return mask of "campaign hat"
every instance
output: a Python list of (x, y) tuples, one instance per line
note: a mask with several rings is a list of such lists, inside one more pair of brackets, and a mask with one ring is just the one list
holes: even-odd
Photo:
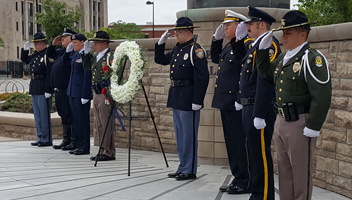
[(281, 27), (280, 27), (276, 30), (284, 30), (290, 28), (299, 27), (304, 26), (309, 28), (310, 30), (310, 24), (306, 15), (302, 12), (298, 10), (293, 10), (288, 12), (283, 16), (283, 17), (281, 21)]
[(32, 42), (47, 42), (47, 38), (46, 37), (43, 33), (39, 32), (37, 32), (36, 34), (35, 32)]
[(98, 31), (94, 34), (94, 38), (88, 40), (91, 41), (99, 41), (114, 42), (110, 40), (109, 34), (104, 31)]

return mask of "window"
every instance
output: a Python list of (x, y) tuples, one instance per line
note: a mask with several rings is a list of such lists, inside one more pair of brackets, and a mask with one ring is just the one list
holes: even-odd
[(21, 8), (22, 16), (24, 13), (24, 3), (25, 2), (21, 1)]
[(29, 2), (28, 3), (28, 14), (29, 16), (33, 16), (33, 3)]
[(96, 20), (95, 22), (96, 18), (97, 17), (93, 16), (93, 27), (97, 26), (96, 25)]
[(25, 32), (24, 21), (22, 21), (22, 36), (24, 40), (25, 38)]
[(31, 37), (33, 34), (33, 22), (29, 22), (28, 24), (28, 28), (29, 34)]
[(37, 32), (42, 32), (41, 24), (37, 24)]
[(40, 4), (38, 4), (38, 7), (37, 12), (41, 13), (42, 11), (42, 5)]
[(100, 17), (98, 17), (98, 29), (100, 29), (101, 28)]
[(93, 1), (93, 11), (97, 10), (96, 9), (96, 4), (94, 0)]
[(18, 11), (18, 2), (16, 0), (16, 11)]
[(18, 26), (18, 22), (16, 22), (16, 30), (17, 32), (19, 27)]
[(100, 10), (101, 2), (98, 2), (98, 12), (100, 12)]
[(19, 46), (17, 46), (17, 57), (19, 60)]

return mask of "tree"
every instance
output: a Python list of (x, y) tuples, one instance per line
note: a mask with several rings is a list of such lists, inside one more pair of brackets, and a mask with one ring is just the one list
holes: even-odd
[(56, 0), (44, 0), (43, 4), (43, 8), (44, 12), (40, 13), (36, 13), (36, 19), (35, 23), (41, 24), (42, 28), (45, 33), (48, 40), (51, 40), (63, 32), (64, 28), (68, 28), (72, 30), (77, 30), (75, 24), (79, 22), (83, 15), (83, 14), (77, 5), (74, 11), (68, 11), (66, 2), (60, 2)]
[(0, 36), (0, 47), (4, 47), (4, 42), (2, 38)]
[(100, 30), (103, 30), (107, 32), (110, 36), (111, 39), (139, 39), (144, 37), (144, 33), (141, 32), (142, 28), (141, 26), (138, 26), (134, 23), (130, 23), (122, 22), (120, 19), (119, 21), (110, 23), (110, 26), (114, 26), (111, 29), (106, 27), (105, 27)]
[(314, 23), (313, 26), (325, 25), (332, 24), (348, 22), (352, 22), (352, 0), (298, 0), (299, 4), (297, 4), (300, 11), (304, 12), (307, 16), (309, 21)]

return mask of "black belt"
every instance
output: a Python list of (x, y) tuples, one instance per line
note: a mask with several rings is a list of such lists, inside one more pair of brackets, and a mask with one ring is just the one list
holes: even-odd
[(171, 86), (173, 87), (177, 87), (186, 86), (193, 85), (193, 81), (189, 80), (171, 80)]
[(241, 105), (246, 106), (246, 105), (250, 105), (254, 104), (255, 100), (255, 98), (241, 98), (240, 101), (241, 101)]
[(37, 79), (42, 79), (46, 76), (42, 75), (37, 75), (31, 74), (31, 78), (32, 80)]
[(287, 121), (294, 121), (298, 120), (298, 115), (300, 114), (309, 113), (309, 107), (305, 106), (298, 105), (291, 103), (283, 103), (281, 107), (280, 106), (276, 106), (278, 113), (278, 115), (285, 119)]
[(96, 85), (92, 85), (92, 88), (96, 94), (101, 94), (102, 92), (103, 86), (100, 84), (94, 84)]
[(66, 89), (64, 89), (54, 88), (54, 91), (58, 93), (60, 92), (64, 92), (68, 90)]

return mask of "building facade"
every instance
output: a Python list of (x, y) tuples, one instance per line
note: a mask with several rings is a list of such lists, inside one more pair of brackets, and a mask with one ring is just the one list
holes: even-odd
[[(42, 29), (40, 25), (35, 23), (35, 14), (38, 12), (43, 12), (42, 0), (0, 0), (0, 16), (2, 20), (0, 20), (0, 37), (4, 40), (5, 46), (4, 48), (0, 47), (0, 70), (6, 70), (6, 61), (10, 60), (13, 61), (19, 61), (21, 49), (26, 41), (32, 40), (34, 34)], [(77, 24), (79, 29), (83, 29), (87, 31), (94, 30), (96, 31), (103, 27), (108, 27), (108, 0), (58, 0), (67, 4), (67, 10), (74, 10), (77, 5), (82, 10), (83, 14), (81, 21)]]

